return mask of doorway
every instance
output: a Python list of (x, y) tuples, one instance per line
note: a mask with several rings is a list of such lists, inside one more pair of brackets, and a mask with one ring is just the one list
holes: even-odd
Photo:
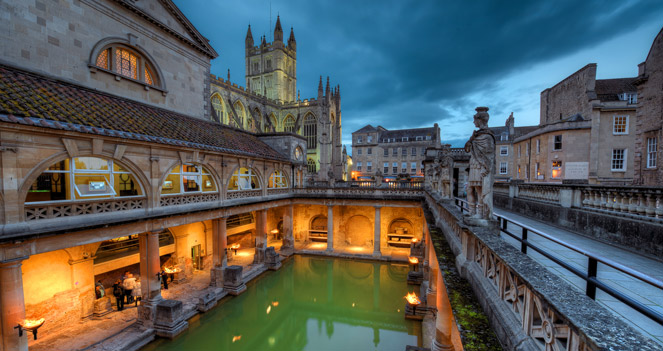
[(193, 268), (197, 270), (203, 270), (203, 260), (201, 254), (201, 244), (197, 244), (199, 245), (192, 246), (191, 249), (191, 253)]

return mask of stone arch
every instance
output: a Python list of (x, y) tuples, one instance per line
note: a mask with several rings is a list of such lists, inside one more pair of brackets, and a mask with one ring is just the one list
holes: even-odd
[(286, 132), (296, 133), (297, 128), (296, 127), (295, 123), (296, 121), (292, 114), (287, 114), (283, 120), (283, 131)]
[[(18, 194), (18, 207), (23, 209), (29, 189), (32, 185), (43, 172), (54, 163), (72, 158), (65, 150), (50, 156), (42, 160), (29, 171), (19, 187)], [(116, 162), (131, 173), (139, 184), (142, 189), (148, 204), (154, 196), (151, 191), (151, 188), (145, 185), (151, 183), (138, 166), (128, 159), (124, 158), (120, 160), (115, 159), (112, 155), (107, 153), (95, 154), (90, 151), (86, 152), (81, 152), (73, 157), (96, 157)]]
[[(273, 112), (271, 114), (270, 112), (269, 118), (273, 128), (272, 132), (273, 131), (275, 132), (279, 130), (278, 124), (278, 120)], [(265, 130), (266, 132), (268, 131), (266, 130)], [(267, 128), (266, 126), (265, 129)]]
[[(168, 170), (161, 175), (159, 185), (157, 189), (157, 193), (155, 196), (161, 197), (162, 189), (164, 182), (168, 176), (173, 170), (176, 167), (183, 164), (180, 159), (175, 159), (168, 165), (167, 169)], [(184, 162), (190, 164), (199, 165), (205, 168), (209, 173), (212, 177), (214, 181), (217, 188), (217, 192), (221, 195), (221, 178), (218, 174), (214, 168), (209, 165), (203, 163), (197, 162)]]
[(239, 98), (233, 104), (234, 112), (237, 113), (237, 117), (236, 115), (237, 120), (231, 119), (229, 125), (233, 126), (240, 129), (246, 129), (247, 118), (246, 109), (244, 105)]
[(321, 214), (312, 217), (309, 222), (309, 230), (327, 230), (327, 225), (328, 223), (327, 216)]
[[(402, 218), (397, 218), (391, 221), (388, 228), (388, 233), (397, 233), (402, 234), (404, 233), (414, 235), (414, 227), (413, 223), (409, 220), (401, 217)], [(398, 232), (402, 229), (403, 233)]]
[(212, 110), (212, 116), (217, 116), (216, 121), (222, 124), (228, 124), (227, 118), (228, 112), (226, 105), (223, 98), (219, 92), (215, 92), (211, 95), (210, 99)]
[(230, 186), (230, 182), (235, 172), (239, 170), (240, 168), (244, 168), (251, 169), (253, 173), (255, 173), (259, 183), (259, 187), (255, 189), (264, 189), (266, 183), (265, 181), (264, 174), (257, 168), (246, 165), (245, 166), (235, 165), (229, 173), (228, 179), (227, 177), (226, 182), (228, 188)]
[(344, 225), (345, 239), (345, 243), (349, 245), (360, 246), (370, 246), (372, 245), (374, 226), (372, 221), (364, 215), (354, 215), (347, 220)]

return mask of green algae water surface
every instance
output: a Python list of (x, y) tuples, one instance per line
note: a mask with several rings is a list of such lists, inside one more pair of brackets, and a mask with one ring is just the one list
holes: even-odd
[(143, 348), (142, 351), (163, 350), (309, 350), (313, 351), (332, 350), (392, 350), (403, 351), (407, 345), (421, 346), (420, 323), (404, 319), (404, 296), (408, 291), (406, 280), (408, 269), (407, 265), (302, 256), (297, 255), (285, 263), (279, 271), (266, 273), (256, 281), (250, 284), (246, 292), (236, 297), (226, 298), (212, 310), (190, 320), (189, 329), (173, 340), (159, 339)]

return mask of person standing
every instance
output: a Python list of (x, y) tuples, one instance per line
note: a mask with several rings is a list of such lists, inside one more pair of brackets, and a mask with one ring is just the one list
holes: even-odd
[(132, 292), (134, 288), (136, 279), (134, 277), (132, 273), (128, 273), (127, 277), (125, 278), (123, 282), (124, 292), (127, 300), (126, 303), (130, 305), (133, 301), (133, 299)]
[(168, 275), (163, 269), (160, 273), (159, 271), (159, 276), (163, 284), (163, 288), (164, 290), (168, 290)]
[(134, 286), (132, 293), (133, 298), (135, 302), (135, 306), (137, 307), (139, 299), (140, 300), (142, 300), (141, 295), (142, 297), (142, 292), (141, 285), (140, 276), (138, 276), (135, 281)]
[(122, 284), (120, 280), (117, 280), (113, 286), (113, 294), (116, 299), (117, 311), (122, 311), (124, 307), (124, 290)]

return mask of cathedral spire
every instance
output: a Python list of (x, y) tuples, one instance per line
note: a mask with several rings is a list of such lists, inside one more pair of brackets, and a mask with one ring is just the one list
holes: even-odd
[(330, 95), (330, 83), (329, 76), (327, 76), (327, 81), (325, 91), (325, 95), (328, 96)]
[(277, 19), (274, 31), (274, 42), (283, 42), (283, 32), (280, 21), (280, 16), (277, 15)]
[(318, 89), (318, 99), (321, 99), (323, 94), (323, 89), (322, 76), (320, 76), (319, 84)]
[(263, 34), (261, 41), (261, 46), (263, 47), (267, 45), (266, 38)]
[(254, 45), (254, 40), (252, 35), (251, 28), (250, 24), (249, 24), (246, 36), (245, 42), (246, 48), (252, 48)]
[(296, 42), (293, 28), (291, 27), (290, 35), (288, 41), (288, 47), (293, 50), (296, 51)]

